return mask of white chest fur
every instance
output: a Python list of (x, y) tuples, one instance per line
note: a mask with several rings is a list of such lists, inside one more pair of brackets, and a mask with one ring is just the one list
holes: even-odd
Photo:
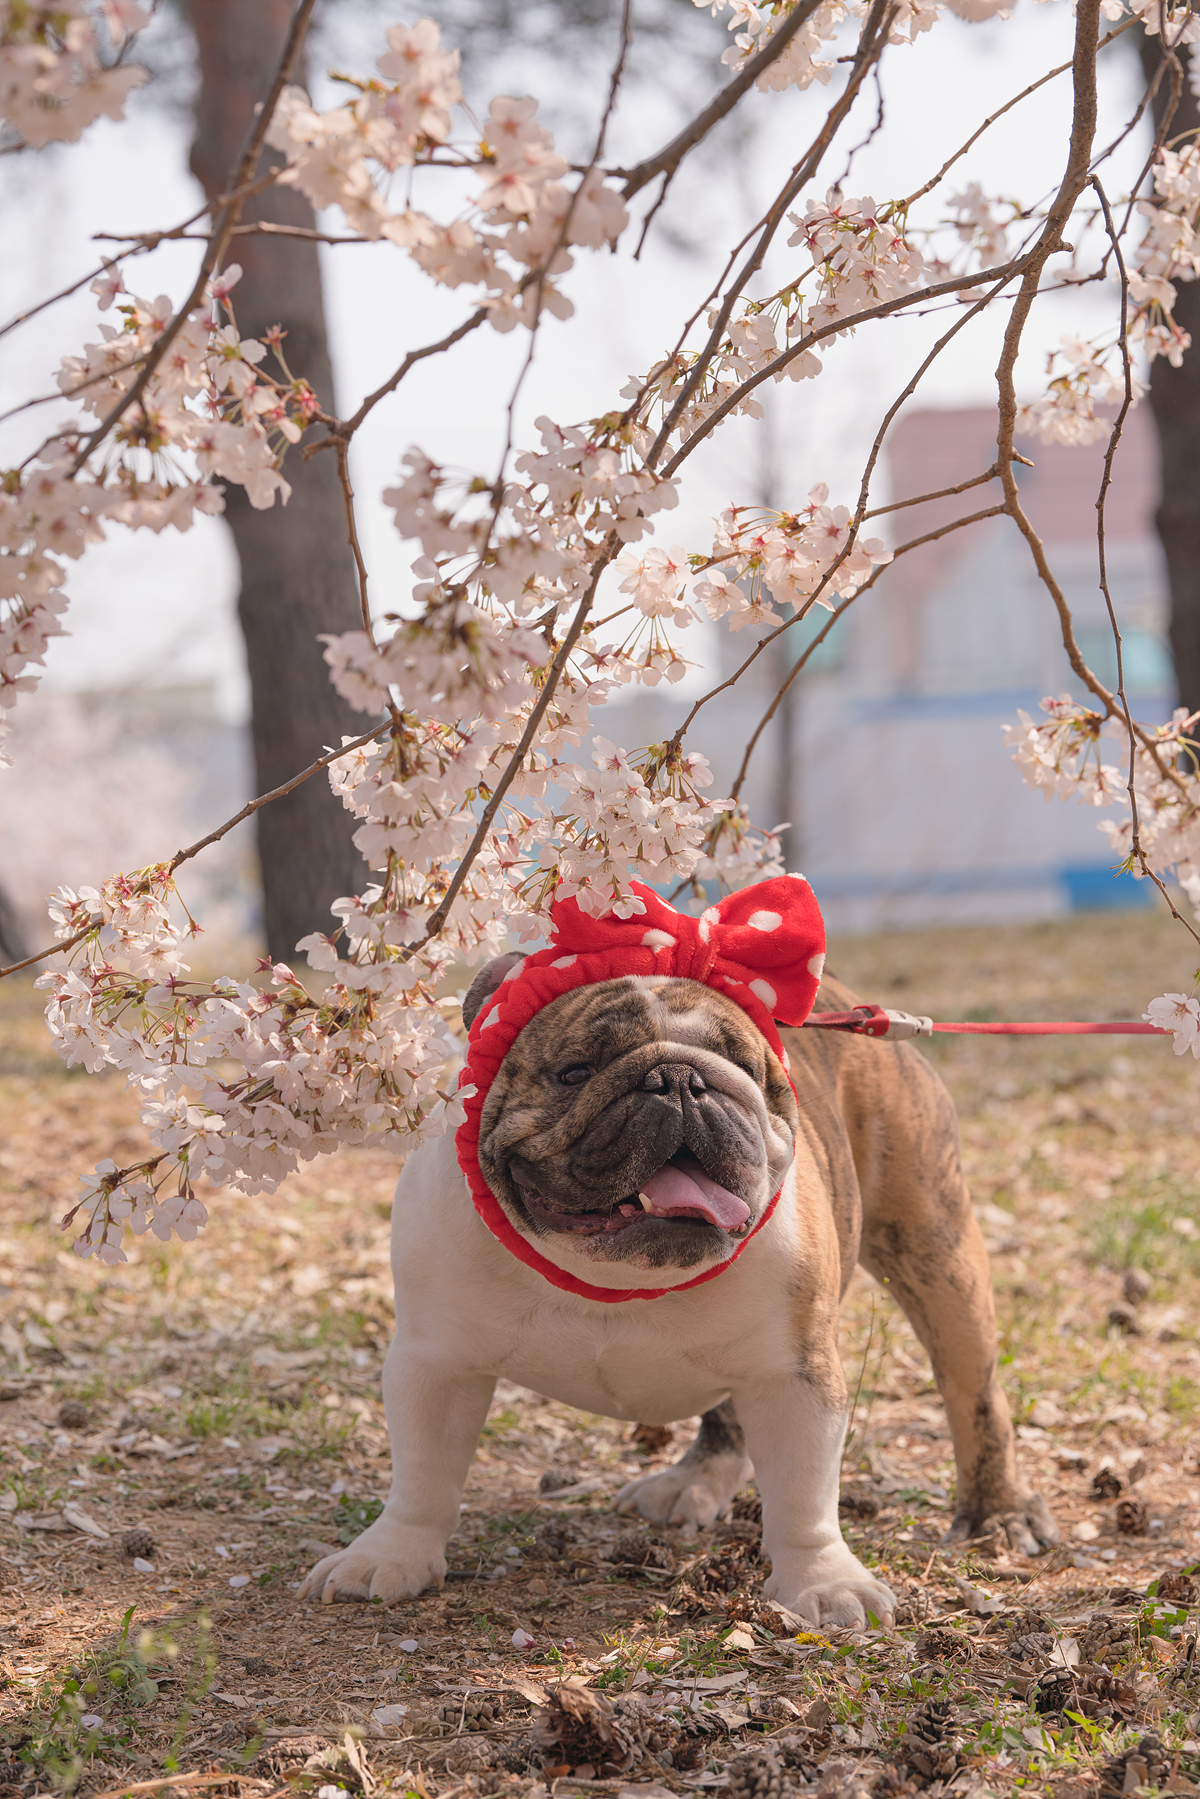
[(447, 1373), (501, 1376), (541, 1394), (603, 1416), (665, 1423), (706, 1411), (749, 1377), (794, 1369), (797, 1345), (790, 1340), (787, 1292), (796, 1257), (796, 1225), (791, 1176), (769, 1224), (752, 1240), (739, 1260), (709, 1283), (653, 1301), (593, 1302), (561, 1290), (521, 1263), (492, 1236), (475, 1213), (449, 1137), (422, 1147), (407, 1162), (396, 1191), (392, 1237), (398, 1344)]

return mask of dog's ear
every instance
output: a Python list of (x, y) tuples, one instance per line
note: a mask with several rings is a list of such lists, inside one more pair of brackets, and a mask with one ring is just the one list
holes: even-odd
[(475, 975), (464, 997), (462, 1004), (463, 1025), (469, 1030), (486, 1001), (497, 989), (514, 966), (525, 959), (521, 951), (512, 951), (495, 958), (484, 965)]

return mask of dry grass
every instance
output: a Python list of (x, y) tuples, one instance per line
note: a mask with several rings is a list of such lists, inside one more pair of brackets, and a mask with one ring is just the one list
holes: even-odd
[[(0, 1790), (118, 1792), (166, 1772), (254, 1795), (320, 1787), (433, 1794), (527, 1792), (566, 1765), (557, 1794), (727, 1786), (736, 1799), (776, 1790), (744, 1758), (771, 1735), (786, 1784), (801, 1791), (1069, 1790), (1072, 1795), (1186, 1782), (1200, 1755), (1188, 1618), (1113, 1598), (1196, 1561), (1200, 1518), (1196, 1071), (1159, 1040), (936, 1040), (929, 1049), (959, 1101), (968, 1171), (994, 1253), (1003, 1352), (1027, 1470), (1065, 1525), (1068, 1547), (1034, 1564), (993, 1543), (939, 1555), (954, 1477), (943, 1415), (912, 1333), (879, 1291), (858, 1277), (844, 1311), (844, 1353), (858, 1397), (847, 1467), (851, 1542), (905, 1597), (897, 1632), (799, 1644), (760, 1608), (756, 1529), (745, 1519), (692, 1542), (617, 1523), (604, 1501), (621, 1478), (673, 1451), (632, 1443), (628, 1428), (508, 1388), (499, 1394), (473, 1471), (446, 1591), (397, 1608), (297, 1606), (293, 1587), (323, 1545), (350, 1533), (384, 1491), (389, 1460), (377, 1385), (391, 1322), (386, 1223), (396, 1163), (383, 1154), (352, 1154), (305, 1170), (276, 1199), (218, 1199), (207, 1235), (192, 1246), (143, 1239), (124, 1269), (79, 1262), (54, 1227), (81, 1170), (140, 1143), (135, 1107), (117, 1080), (64, 1072), (47, 1045), (30, 986), (0, 987), (0, 1459)], [(1049, 926), (917, 934), (837, 944), (830, 963), (866, 996), (939, 1015), (1136, 1017), (1152, 993), (1192, 982), (1185, 940), (1163, 920), (1099, 915)], [(532, 1710), (565, 1672), (622, 1704), (618, 1778), (580, 1749), (530, 1744), (553, 1723)], [(1030, 1688), (1058, 1638), (1081, 1639), (1126, 1682), (1114, 1714), (1072, 1687), (1057, 1711), (1037, 1712)], [(1149, 1514), (1146, 1535), (1123, 1537), (1090, 1482), (1106, 1461)], [(602, 1485), (574, 1499), (539, 1498), (538, 1477), (551, 1465)], [(1109, 1322), (1129, 1266), (1153, 1280), (1125, 1328)], [(1085, 1633), (1095, 1613), (1141, 1625), (1107, 1651)], [(1037, 1613), (1050, 1635), (1022, 1650), (1004, 1624)], [(1120, 1752), (1152, 1730), (1166, 1757), (1127, 1767)], [(999, 1596), (998, 1615), (965, 1610), (962, 1578)], [(136, 1528), (153, 1542), (139, 1569), (121, 1547)], [(733, 1685), (688, 1697), (687, 1681), (727, 1675)], [(105, 1538), (66, 1523), (63, 1505), (82, 1508)], [(536, 1638), (522, 1654), (510, 1642), (517, 1626)]]

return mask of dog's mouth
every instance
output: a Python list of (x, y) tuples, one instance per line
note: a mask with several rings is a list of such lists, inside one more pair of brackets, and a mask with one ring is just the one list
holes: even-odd
[(752, 1212), (744, 1200), (711, 1178), (696, 1157), (681, 1150), (642, 1183), (638, 1192), (589, 1211), (571, 1210), (518, 1183), (519, 1194), (530, 1216), (551, 1230), (583, 1236), (612, 1235), (655, 1220), (667, 1228), (700, 1224), (711, 1225), (736, 1237), (745, 1234)]

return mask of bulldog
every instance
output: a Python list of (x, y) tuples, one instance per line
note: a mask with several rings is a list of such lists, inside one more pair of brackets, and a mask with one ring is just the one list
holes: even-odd
[(571, 900), (556, 906), (552, 947), (530, 957), (501, 956), (479, 972), (465, 997), (467, 1123), (410, 1155), (397, 1186), (391, 1235), (397, 1326), (382, 1378), (394, 1469), (384, 1512), (353, 1543), (314, 1566), (299, 1595), (398, 1602), (442, 1583), (464, 1484), (498, 1376), (591, 1413), (653, 1424), (700, 1416), (696, 1439), (675, 1465), (625, 1485), (615, 1507), (662, 1525), (711, 1526), (753, 1474), (762, 1497), (763, 1545), (772, 1567), (763, 1592), (814, 1625), (857, 1626), (893, 1619), (894, 1595), (843, 1543), (837, 1501), (849, 1403), (837, 1345), (838, 1306), (857, 1263), (889, 1288), (927, 1350), (948, 1415), (957, 1465), (957, 1504), (947, 1541), (1004, 1528), (1011, 1547), (1032, 1555), (1059, 1538), (1045, 1504), (1018, 1479), (1010, 1414), (1000, 1386), (989, 1263), (961, 1169), (954, 1106), (938, 1075), (914, 1046), (797, 1027), (811, 1007), (847, 1011), (857, 997), (822, 973), (823, 927), (808, 885), (790, 876), (735, 895), (694, 921), (640, 888), (646, 912), (629, 920), (586, 918)]

